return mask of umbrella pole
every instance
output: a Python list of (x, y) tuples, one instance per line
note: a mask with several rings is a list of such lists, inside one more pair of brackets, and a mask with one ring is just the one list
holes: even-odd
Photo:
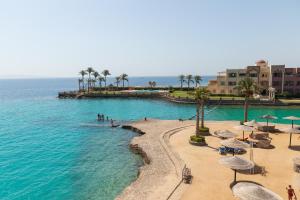
[(244, 130), (243, 132), (243, 142), (244, 140)]
[(292, 129), (294, 126), (293, 120), (292, 119)]
[(236, 183), (236, 170), (234, 170), (234, 183)]
[(268, 119), (267, 120), (267, 129), (269, 133)]
[(291, 147), (292, 134), (291, 132), (290, 135), (289, 147)]

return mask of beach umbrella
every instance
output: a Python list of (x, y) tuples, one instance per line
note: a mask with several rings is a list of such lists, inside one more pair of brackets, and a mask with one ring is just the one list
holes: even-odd
[(243, 141), (244, 139), (244, 132), (247, 131), (245, 132), (250, 132), (254, 131), (254, 128), (253, 128), (249, 126), (243, 125), (238, 125), (240, 126), (235, 126), (234, 129), (241, 131), (243, 131)]
[[(232, 138), (228, 139), (220, 141), (221, 144), (226, 147), (233, 148), (249, 148), (250, 146), (250, 145), (246, 143), (236, 139), (237, 138)], [(233, 154), (234, 156), (234, 152), (233, 150)]]
[(292, 134), (299, 134), (300, 132), (300, 130), (295, 128), (286, 128), (288, 129), (284, 129), (284, 132), (290, 133), (289, 147), (291, 147)]
[(244, 124), (245, 126), (254, 127), (260, 126), (260, 124), (255, 121), (257, 120), (250, 120), (252, 121), (244, 122)]
[(267, 121), (267, 126), (268, 128), (268, 124), (269, 120), (273, 120), (278, 119), (276, 116), (268, 115), (264, 115), (260, 117), (260, 118), (268, 120)]
[(264, 187), (254, 183), (246, 182), (240, 182), (233, 186), (232, 190), (235, 197), (239, 198), (241, 200), (283, 200), (280, 196), (268, 189)]
[(237, 136), (238, 135), (228, 130), (219, 130), (221, 131), (216, 131), (215, 134), (220, 137), (225, 138), (233, 138)]
[(282, 118), (285, 119), (293, 121), (292, 122), (292, 129), (294, 126), (294, 121), (299, 120), (300, 120), (300, 118), (298, 117), (293, 116), (289, 116), (287, 117)]
[(236, 170), (248, 170), (253, 168), (254, 167), (254, 163), (251, 161), (241, 157), (235, 156), (231, 156), (233, 157), (226, 157), (220, 158), (219, 163), (225, 166), (234, 170), (234, 184), (236, 181)]

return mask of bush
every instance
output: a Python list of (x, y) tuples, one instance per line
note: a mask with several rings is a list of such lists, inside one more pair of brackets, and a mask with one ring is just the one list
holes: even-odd
[(194, 142), (201, 143), (205, 142), (205, 137), (201, 136), (194, 135), (190, 136), (190, 140)]
[(200, 127), (199, 130), (199, 132), (204, 132), (205, 133), (209, 132), (209, 128), (207, 127)]

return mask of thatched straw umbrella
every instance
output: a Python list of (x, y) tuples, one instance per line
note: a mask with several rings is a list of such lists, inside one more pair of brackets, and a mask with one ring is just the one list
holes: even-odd
[(267, 127), (269, 131), (269, 127), (268, 123), (269, 125), (269, 120), (273, 120), (278, 119), (276, 116), (268, 115), (264, 115), (260, 117), (260, 118), (268, 120), (267, 121)]
[(300, 120), (300, 118), (298, 117), (293, 116), (290, 116), (282, 118), (285, 119), (293, 121), (292, 122), (292, 128), (294, 128), (294, 121)]
[(288, 129), (284, 129), (284, 132), (290, 133), (289, 147), (291, 147), (292, 134), (299, 134), (300, 132), (300, 130), (295, 128), (286, 128)]
[(234, 184), (236, 181), (236, 170), (248, 170), (253, 168), (255, 164), (251, 161), (241, 157), (233, 156), (231, 157), (224, 157), (219, 160), (219, 163), (234, 170)]
[(241, 200), (283, 200), (280, 196), (268, 189), (257, 184), (252, 183), (248, 182), (240, 182), (233, 186), (232, 190), (235, 197), (239, 198)]
[(225, 138), (232, 138), (237, 137), (237, 134), (234, 133), (228, 130), (219, 130), (221, 131), (216, 131), (215, 134), (220, 137)]
[(250, 132), (254, 131), (254, 128), (253, 128), (249, 126), (243, 125), (238, 125), (240, 126), (235, 126), (234, 129), (241, 131), (243, 131), (243, 141), (244, 139), (244, 132), (247, 131), (245, 132)]
[(257, 120), (250, 120), (252, 121), (244, 122), (244, 125), (251, 127), (256, 127), (261, 125), (257, 122), (255, 121)]
[[(235, 138), (232, 138), (228, 139), (220, 141), (221, 144), (226, 147), (233, 148), (249, 148), (250, 146), (250, 145), (244, 142), (240, 141)], [(233, 150), (233, 154), (234, 156), (234, 152)]]

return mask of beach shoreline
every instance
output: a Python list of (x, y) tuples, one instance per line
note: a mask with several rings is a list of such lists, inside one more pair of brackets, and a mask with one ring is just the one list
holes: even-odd
[(166, 199), (179, 200), (186, 186), (180, 182), (182, 181), (181, 171), (185, 164), (183, 160), (174, 152), (170, 149), (169, 139), (172, 135), (185, 129), (194, 126), (194, 121), (179, 122), (178, 120), (163, 120), (149, 119), (146, 121), (139, 121), (126, 125), (126, 129), (130, 129), (135, 132), (138, 132), (140, 135), (133, 138), (130, 144), (131, 149), (136, 153), (140, 154), (144, 160), (144, 165), (140, 167), (137, 179), (124, 189), (120, 195), (115, 198), (118, 200), (141, 199)]

